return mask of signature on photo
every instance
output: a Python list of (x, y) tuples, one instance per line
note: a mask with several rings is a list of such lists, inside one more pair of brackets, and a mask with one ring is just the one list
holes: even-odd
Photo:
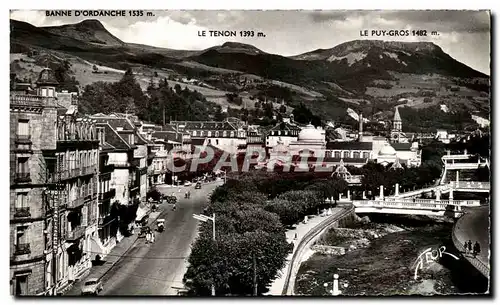
[(423, 270), (426, 266), (427, 267), (436, 262), (445, 255), (447, 255), (455, 259), (455, 260), (459, 260), (460, 259), (456, 256), (448, 252), (446, 252), (446, 246), (442, 246), (434, 250), (432, 247), (427, 249), (420, 254), (417, 259), (415, 263), (414, 275), (414, 279), (417, 280), (419, 270)]

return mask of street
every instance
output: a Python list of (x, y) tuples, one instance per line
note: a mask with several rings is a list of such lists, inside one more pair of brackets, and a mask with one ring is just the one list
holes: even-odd
[[(101, 295), (118, 295), (122, 296), (133, 295), (177, 295), (177, 288), (183, 288), (182, 279), (187, 267), (187, 260), (193, 243), (197, 235), (198, 221), (191, 215), (201, 213), (208, 200), (208, 196), (213, 189), (222, 183), (216, 182), (203, 185), (202, 189), (194, 189), (194, 185), (187, 187), (181, 186), (181, 193), (177, 192), (178, 188), (174, 188), (162, 186), (157, 186), (158, 190), (164, 194), (171, 195), (174, 190), (180, 199), (177, 204), (177, 208), (174, 212), (171, 205), (165, 208), (158, 218), (165, 218), (165, 229), (162, 233), (156, 232), (156, 239), (154, 244), (146, 244), (145, 238), (138, 239), (126, 254), (102, 279), (104, 288)], [(188, 188), (191, 192), (191, 199), (184, 199), (184, 195)]]

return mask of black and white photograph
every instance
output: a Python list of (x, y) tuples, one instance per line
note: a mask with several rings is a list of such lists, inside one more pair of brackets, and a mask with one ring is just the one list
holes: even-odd
[(485, 10), (163, 10), (119, 9), (9, 10), (10, 134), (9, 284), (11, 296), (70, 297), (85, 298), (167, 296), (179, 298), (288, 297), (490, 296), (491, 230), (490, 199), (491, 127), (491, 11)]

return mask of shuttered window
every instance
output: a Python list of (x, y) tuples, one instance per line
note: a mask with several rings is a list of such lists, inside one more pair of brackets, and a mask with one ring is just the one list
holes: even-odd
[(22, 192), (24, 193), (17, 193), (16, 196), (16, 208), (24, 208), (28, 207), (28, 203), (27, 198), (28, 200), (28, 193), (26, 192)]
[(19, 120), (18, 122), (17, 135), (20, 137), (29, 137), (30, 133), (29, 126), (29, 120)]

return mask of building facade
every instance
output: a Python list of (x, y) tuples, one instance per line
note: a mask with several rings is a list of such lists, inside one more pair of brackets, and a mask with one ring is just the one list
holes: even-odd
[(54, 294), (60, 293), (73, 281), (77, 279), (90, 269), (90, 238), (97, 233), (97, 162), (98, 142), (94, 122), (78, 116), (77, 101), (63, 93), (59, 95), (56, 89), (58, 84), (51, 69), (42, 69), (36, 84), (36, 95), (11, 95), (11, 161), (11, 286), (13, 294), (20, 295)]

